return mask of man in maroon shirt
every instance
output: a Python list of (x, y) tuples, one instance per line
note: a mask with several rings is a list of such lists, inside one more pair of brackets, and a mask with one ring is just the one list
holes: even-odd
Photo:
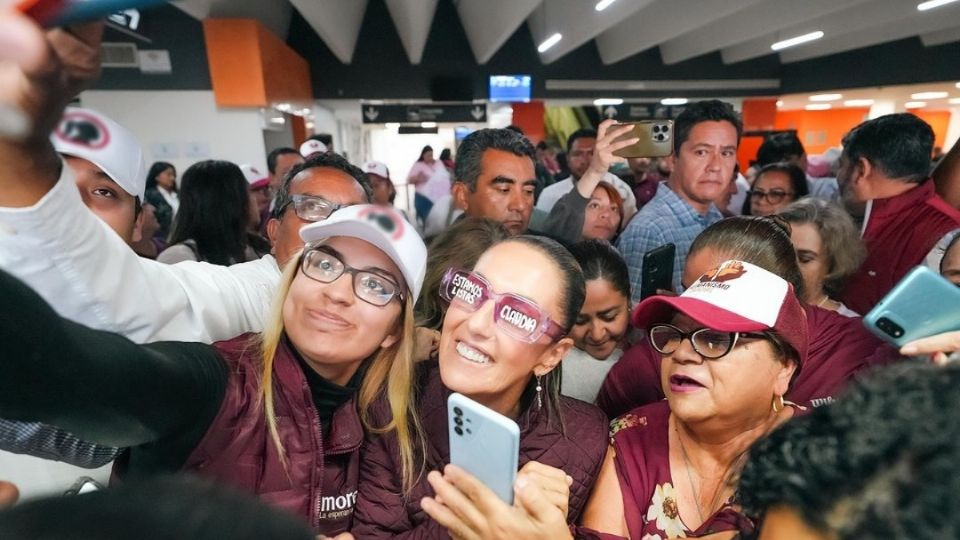
[(883, 116), (860, 124), (844, 137), (838, 179), (845, 201), (855, 204), (867, 203), (862, 234), (868, 253), (867, 258), (858, 272), (848, 281), (841, 299), (851, 309), (859, 313), (866, 313), (913, 267), (923, 262), (924, 258), (944, 235), (960, 226), (960, 212), (936, 195), (934, 183), (928, 180), (934, 136), (932, 129), (926, 122), (908, 112)]

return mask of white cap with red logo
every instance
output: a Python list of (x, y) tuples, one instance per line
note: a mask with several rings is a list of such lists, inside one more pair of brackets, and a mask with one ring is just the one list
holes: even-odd
[(322, 142), (308, 138), (299, 148), (300, 153), (304, 158), (308, 158), (317, 153), (326, 153), (328, 150), (326, 146)]
[(239, 167), (243, 173), (249, 185), (249, 190), (255, 190), (266, 186), (269, 184), (270, 178), (266, 176), (256, 167), (250, 164), (241, 164)]
[(377, 205), (364, 204), (345, 207), (337, 210), (327, 219), (303, 227), (300, 231), (301, 238), (308, 244), (334, 237), (351, 237), (366, 241), (383, 251), (399, 268), (407, 285), (411, 292), (411, 300), (416, 301), (423, 284), (426, 266), (427, 248), (414, 228), (393, 208)]
[(379, 176), (388, 179), (390, 178), (389, 171), (387, 167), (383, 162), (371, 160), (363, 164), (363, 170), (365, 173), (378, 175)]
[(142, 151), (138, 141), (132, 133), (101, 113), (88, 109), (71, 107), (67, 108), (60, 122), (50, 137), (56, 151), (63, 155), (84, 159), (93, 163), (130, 195), (143, 198), (145, 189), (146, 179), (145, 165)]

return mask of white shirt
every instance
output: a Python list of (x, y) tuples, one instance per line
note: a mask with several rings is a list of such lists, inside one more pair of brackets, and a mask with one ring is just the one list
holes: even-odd
[[(280, 278), (280, 271), (273, 256), (229, 267), (193, 262), (168, 265), (138, 257), (122, 239), (83, 205), (70, 168), (64, 165), (58, 183), (34, 206), (23, 208), (0, 208), (0, 267), (30, 285), (62, 316), (91, 327), (120, 333), (137, 342), (168, 340), (211, 342), (227, 339), (243, 333), (261, 331)], [(94, 471), (0, 451), (0, 471), (7, 471), (3, 478), (17, 483), (25, 498), (61, 494), (80, 476), (91, 476), (105, 484), (109, 476), (109, 465)]]
[(157, 190), (172, 209), (172, 216), (178, 212), (179, 206), (179, 201), (178, 194), (175, 192), (169, 191), (161, 186), (157, 185)]
[[(536, 205), (537, 208), (549, 213), (558, 200), (566, 194), (573, 190), (575, 185), (571, 176), (566, 179), (553, 184), (545, 188), (541, 193)], [(637, 206), (636, 199), (630, 186), (618, 177), (608, 172), (606, 172), (602, 180), (614, 186), (623, 199), (624, 213), (624, 218), (621, 224), (622, 229), (637, 211)]]
[(169, 265), (138, 257), (118, 235), (84, 206), (69, 167), (64, 166), (58, 182), (36, 205), (24, 208), (0, 208), (0, 267), (24, 281), (41, 295), (62, 316), (94, 328), (116, 332), (140, 343), (164, 340), (198, 341), (210, 343), (262, 330), (281, 272), (272, 256), (228, 267), (192, 262)]
[(615, 363), (623, 356), (624, 351), (619, 346), (607, 358), (598, 360), (579, 348), (573, 346), (562, 360), (561, 365), (562, 370), (561, 391), (563, 395), (591, 403), (595, 402), (606, 376)]

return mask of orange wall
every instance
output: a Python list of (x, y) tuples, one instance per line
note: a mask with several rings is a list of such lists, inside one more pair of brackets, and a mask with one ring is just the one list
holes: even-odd
[(254, 19), (204, 19), (203, 24), (209, 66), (216, 103), (220, 106), (249, 107), (262, 107), (278, 101), (308, 101), (313, 99), (307, 62)]
[(869, 108), (853, 108), (849, 109), (837, 109), (822, 111), (778, 111), (775, 128), (779, 130), (795, 129), (808, 154), (821, 154), (829, 148), (839, 146), (844, 135), (852, 128), (866, 120), (869, 112)]
[(543, 102), (534, 101), (527, 103), (513, 103), (511, 107), (513, 111), (512, 119), (512, 123), (521, 128), (528, 139), (535, 145), (545, 138), (545, 123), (544, 119), (545, 109)]
[(925, 110), (919, 110), (911, 111), (917, 116), (931, 125), (935, 135), (935, 146), (944, 147), (947, 132), (951, 117), (951, 111), (945, 110)]
[(744, 127), (744, 131), (762, 131), (773, 130), (777, 114), (776, 99), (745, 99), (742, 104), (742, 119)]

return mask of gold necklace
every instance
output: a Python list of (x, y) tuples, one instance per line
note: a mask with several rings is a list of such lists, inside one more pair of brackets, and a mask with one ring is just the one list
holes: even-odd
[[(690, 473), (690, 469), (695, 469), (689, 455), (687, 455), (687, 448), (683, 443), (683, 439), (680, 435), (680, 428), (677, 424), (676, 418), (673, 419), (673, 428), (677, 435), (677, 440), (680, 444), (680, 451), (683, 457), (683, 463), (687, 470), (687, 481), (690, 482), (690, 491), (693, 491), (693, 502), (697, 507), (697, 514), (700, 518), (700, 525), (704, 524), (706, 520), (703, 516), (703, 509), (700, 505), (700, 496), (697, 492), (697, 488)], [(717, 505), (717, 496), (724, 492), (720, 484), (713, 493), (713, 497), (710, 498), (710, 513)], [(726, 478), (729, 473), (733, 463), (731, 463), (724, 472), (722, 478)], [(734, 462), (740, 461), (746, 454), (746, 453), (740, 455)], [(698, 470), (696, 475), (703, 479), (703, 477)]]

